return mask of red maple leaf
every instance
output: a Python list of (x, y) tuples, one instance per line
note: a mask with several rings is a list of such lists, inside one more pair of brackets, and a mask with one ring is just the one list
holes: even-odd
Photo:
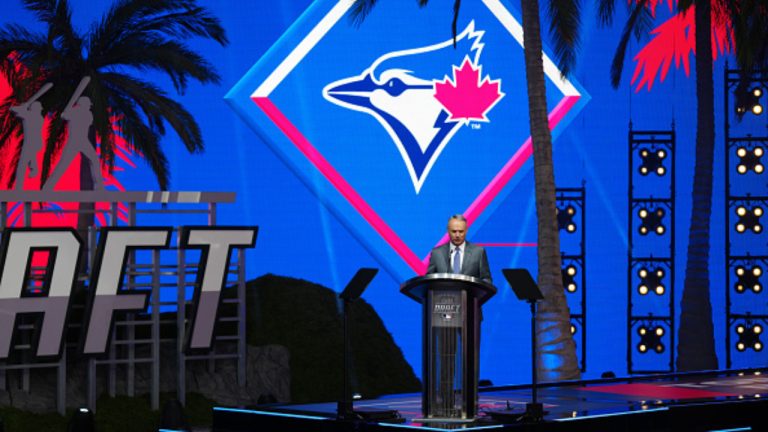
[(475, 67), (466, 56), (460, 68), (453, 66), (453, 81), (447, 77), (441, 82), (436, 82), (434, 96), (443, 106), (450, 115), (449, 120), (467, 120), (488, 121), (486, 114), (504, 95), (500, 90), (500, 80), (491, 80), (487, 74), (481, 82), (481, 66)]

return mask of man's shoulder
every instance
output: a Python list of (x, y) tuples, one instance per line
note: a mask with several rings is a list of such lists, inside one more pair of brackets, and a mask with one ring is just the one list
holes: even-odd
[(433, 248), (432, 247), (432, 251), (444, 250), (449, 248), (449, 243), (444, 243), (442, 244), (437, 246)]
[(467, 241), (466, 243), (465, 241), (465, 247), (468, 249), (483, 250), (483, 247), (481, 246)]

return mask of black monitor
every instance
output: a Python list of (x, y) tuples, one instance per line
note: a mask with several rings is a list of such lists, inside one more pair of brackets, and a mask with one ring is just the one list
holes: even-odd
[(339, 297), (346, 301), (351, 301), (360, 297), (365, 289), (376, 275), (379, 270), (375, 268), (361, 268), (353, 277), (341, 293)]
[(502, 272), (516, 295), (518, 299), (530, 302), (535, 302), (545, 299), (531, 275), (527, 269), (503, 269)]

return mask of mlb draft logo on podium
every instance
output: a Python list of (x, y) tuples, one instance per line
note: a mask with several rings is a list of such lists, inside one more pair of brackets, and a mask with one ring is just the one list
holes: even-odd
[[(507, 194), (514, 192), (530, 195), (533, 190), (515, 191), (520, 177), (530, 170), (531, 149), (521, 27), (515, 10), (501, 0), (486, 0), (463, 4), (455, 44), (450, 31), (452, 9), (435, 4), (420, 9), (414, 1), (391, 1), (376, 7), (361, 25), (354, 25), (348, 14), (352, 1), (317, 0), (227, 94), (228, 103), (242, 116), (396, 279), (403, 280), (425, 272), (430, 249), (445, 239), (445, 216), (461, 211), (475, 227), (483, 223)], [(555, 138), (590, 99), (577, 82), (563, 78), (547, 54), (543, 53), (550, 122)]]

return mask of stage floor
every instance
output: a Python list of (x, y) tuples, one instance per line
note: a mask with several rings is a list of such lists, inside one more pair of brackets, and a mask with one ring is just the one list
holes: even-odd
[[(585, 381), (543, 386), (538, 390), (538, 398), (547, 412), (543, 423), (535, 425), (525, 424), (524, 419), (519, 419), (532, 395), (530, 386), (503, 387), (482, 389), (479, 394), (479, 414), (475, 422), (467, 424), (424, 423), (417, 421), (421, 415), (421, 394), (392, 395), (372, 400), (359, 400), (354, 403), (355, 410), (396, 410), (402, 418), (399, 424), (366, 422), (374, 431), (402, 427), (426, 430), (462, 429), (467, 430), (492, 429), (567, 430), (768, 430), (768, 370), (749, 370), (660, 376), (641, 378)], [(342, 422), (336, 422), (336, 403), (273, 405), (253, 410), (226, 408), (214, 408), (214, 431), (227, 432), (285, 430), (292, 424), (298, 426), (292, 430), (300, 430), (299, 423), (321, 421), (312, 430), (348, 430)], [(237, 418), (248, 420), (249, 425), (238, 426)]]

